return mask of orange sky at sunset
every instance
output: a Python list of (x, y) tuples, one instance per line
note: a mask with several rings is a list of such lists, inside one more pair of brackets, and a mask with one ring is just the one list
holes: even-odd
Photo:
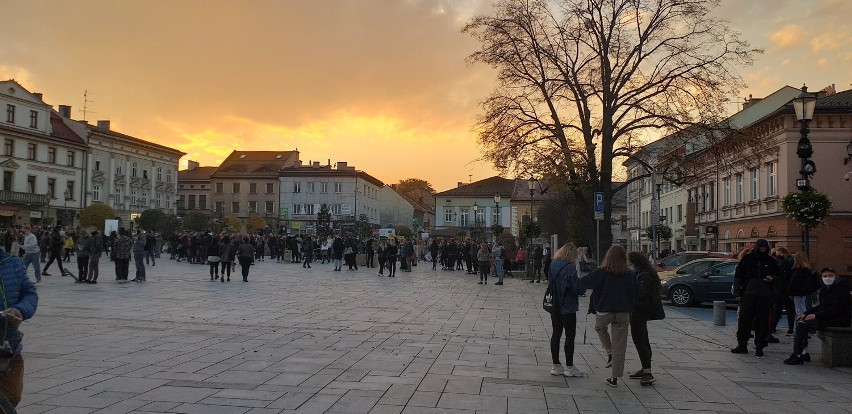
[[(479, 155), (472, 128), (481, 102), (495, 85), (492, 71), (481, 65), (470, 65), (464, 60), (478, 45), (459, 30), (465, 19), (489, 8), (489, 1), (409, 0), (226, 1), (222, 0), (141, 1), (49, 0), (30, 1), (0, 0), (0, 79), (14, 78), (32, 92), (42, 92), (47, 104), (71, 104), (75, 118), (82, 119), (83, 90), (89, 90), (89, 122), (110, 118), (114, 130), (180, 149), (191, 159), (215, 166), (232, 150), (300, 149), (302, 161), (346, 161), (388, 183), (411, 177), (427, 179), (439, 192), (463, 181), (482, 179), (495, 173), (487, 162), (476, 161)], [(852, 74), (852, 30), (847, 23), (852, 15), (851, 1), (727, 0), (718, 11), (754, 45), (766, 50), (753, 67), (740, 70), (750, 88), (740, 95), (764, 96), (786, 84), (797, 87), (806, 82), (814, 90), (835, 82), (838, 90), (848, 89)]]

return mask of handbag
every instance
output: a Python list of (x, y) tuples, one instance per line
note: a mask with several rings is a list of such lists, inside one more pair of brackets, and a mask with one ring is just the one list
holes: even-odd
[(584, 272), (590, 272), (596, 269), (597, 267), (596, 263), (594, 261), (588, 260), (582, 260), (580, 263), (580, 270)]
[(549, 313), (559, 312), (559, 307), (558, 300), (556, 297), (555, 287), (556, 283), (549, 283), (543, 299), (542, 305), (543, 309)]

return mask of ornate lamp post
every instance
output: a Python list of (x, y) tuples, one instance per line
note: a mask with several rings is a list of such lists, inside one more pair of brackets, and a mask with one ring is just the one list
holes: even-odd
[[(816, 167), (814, 162), (810, 158), (813, 154), (813, 149), (810, 141), (808, 138), (809, 129), (808, 124), (812, 121), (817, 99), (815, 95), (808, 93), (806, 86), (802, 86), (802, 94), (793, 99), (792, 103), (797, 117), (801, 124), (800, 132), (801, 136), (798, 142), (796, 154), (801, 160), (801, 178), (796, 180), (796, 186), (801, 191), (811, 191), (809, 179), (816, 171)], [(802, 240), (804, 253), (809, 257), (809, 228), (804, 226)]]
[[(526, 266), (527, 276), (532, 279), (533, 275), (532, 256), (532, 237), (527, 233), (527, 240), (528, 238), (526, 257), (525, 264)], [(531, 225), (534, 219), (533, 208), (534, 208), (533, 201), (535, 186), (535, 180), (533, 176), (528, 179), (528, 187), (530, 195), (530, 211), (529, 215), (530, 225)]]
[(479, 207), (477, 203), (475, 201), (472, 207), (472, 208), (472, 209), (474, 213), (474, 222), (473, 229), (476, 229), (478, 226), (478, 217), (477, 212)]

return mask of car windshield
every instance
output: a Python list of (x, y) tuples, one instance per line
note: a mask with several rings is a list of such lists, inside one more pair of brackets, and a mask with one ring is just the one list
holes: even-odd
[(699, 260), (688, 263), (684, 265), (677, 270), (677, 273), (682, 274), (688, 274), (695, 273), (703, 271), (714, 265), (719, 262)]
[(726, 263), (721, 263), (714, 266), (709, 269), (712, 273), (713, 276), (733, 276), (738, 262), (724, 262)]

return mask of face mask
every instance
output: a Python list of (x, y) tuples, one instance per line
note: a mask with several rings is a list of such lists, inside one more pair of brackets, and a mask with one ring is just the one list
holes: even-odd
[(830, 277), (823, 277), (823, 281), (825, 285), (830, 286), (835, 282), (836, 277), (834, 276)]

